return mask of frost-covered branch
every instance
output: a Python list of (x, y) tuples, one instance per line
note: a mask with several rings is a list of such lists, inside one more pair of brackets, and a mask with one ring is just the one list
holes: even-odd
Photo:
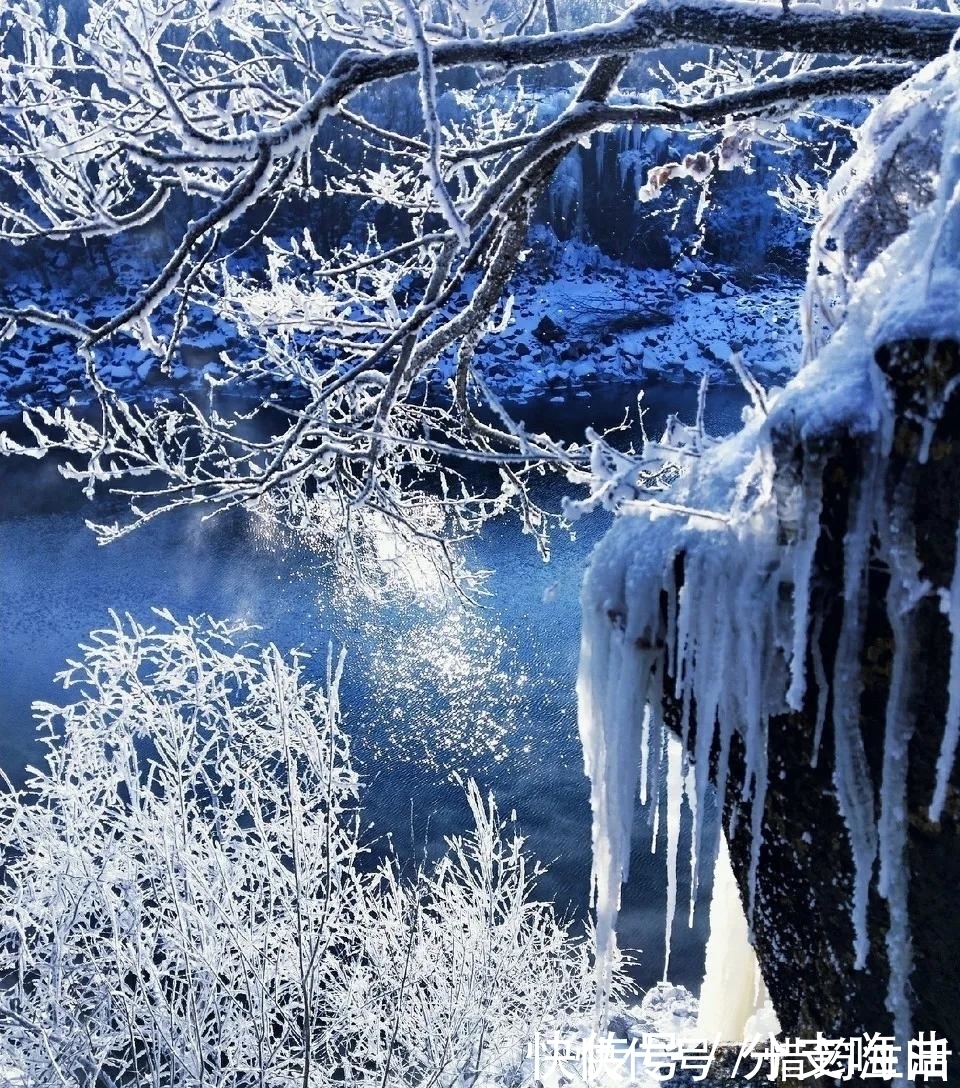
[[(498, 335), (499, 311), (526, 246), (531, 216), (561, 163), (576, 143), (609, 126), (646, 125), (718, 132), (718, 148), (702, 162), (661, 167), (658, 184), (679, 173), (698, 178), (741, 162), (756, 131), (822, 97), (883, 92), (950, 44), (960, 18), (888, 8), (839, 13), (803, 5), (790, 10), (738, 0), (644, 0), (604, 23), (544, 25), (536, 9), (472, 0), (425, 8), (413, 2), (264, 7), (250, 0), (215, 5), (113, 2), (47, 21), (29, 0), (16, 0), (16, 18), (0, 23), (0, 234), (14, 245), (102, 238), (109, 245), (161, 238), (142, 280), (71, 315), (57, 305), (3, 301), (4, 335), (43, 325), (71, 337), (85, 356), (101, 422), (61, 408), (31, 416), (34, 450), (60, 451), (90, 492), (100, 483), (131, 496), (133, 525), (180, 504), (251, 505), (302, 529), (321, 524), (332, 540), (349, 539), (342, 557), (365, 569), (394, 531), (411, 550), (430, 540), (440, 552), (494, 514), (514, 506), (528, 525), (543, 523), (526, 493), (525, 479), (546, 465), (577, 474), (586, 456), (544, 436), (526, 434), (493, 400), (472, 363), (485, 338)], [(252, 399), (241, 420), (191, 402), (152, 409), (124, 404), (106, 379), (111, 352), (129, 336), (171, 368), (194, 305), (203, 305), (236, 334), (210, 380), (212, 395), (237, 392)], [(756, 60), (658, 90), (619, 87), (631, 61), (668, 45), (798, 52), (789, 65)], [(525, 89), (526, 68), (551, 68), (564, 83), (546, 99)], [(462, 465), (486, 461), (503, 469), (499, 490), (467, 481)], [(639, 461), (634, 481), (663, 475)], [(105, 540), (126, 529), (106, 527)]]
[(470, 231), (451, 197), (441, 171), (442, 136), (440, 122), (437, 111), (437, 79), (430, 46), (426, 39), (422, 20), (413, 0), (401, 0), (418, 55), (420, 96), (423, 119), (429, 145), (424, 170), (436, 201), (444, 217), (464, 248), (469, 247)]

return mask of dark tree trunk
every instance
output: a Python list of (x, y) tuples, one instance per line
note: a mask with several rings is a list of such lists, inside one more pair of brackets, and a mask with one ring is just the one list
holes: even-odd
[[(893, 1019), (887, 1007), (889, 907), (878, 888), (878, 865), (874, 866), (868, 909), (869, 952), (864, 969), (855, 968), (851, 905), (853, 874), (851, 846), (834, 785), (833, 730), (833, 671), (844, 607), (843, 541), (848, 531), (856, 488), (876, 468), (883, 483), (878, 517), (905, 528), (900, 544), (913, 550), (926, 591), (908, 609), (900, 628), (902, 647), (895, 647), (887, 596), (891, 578), (875, 536), (867, 584), (867, 598), (859, 665), (863, 685), (858, 724), (873, 782), (878, 817), (891, 669), (896, 651), (907, 652), (907, 834), (908, 906), (913, 955), (909, 989), (913, 1035), (934, 1031), (960, 1051), (960, 931), (954, 902), (960, 886), (960, 779), (955, 766), (942, 818), (936, 825), (928, 818), (947, 710), (952, 636), (943, 596), (953, 582), (960, 508), (960, 399), (950, 384), (960, 373), (958, 344), (917, 339), (892, 344), (877, 352), (876, 363), (892, 414), (892, 441), (886, 453), (877, 442), (841, 433), (810, 439), (789, 428), (774, 432), (775, 481), (784, 494), (811, 472), (822, 474), (823, 500), (815, 562), (806, 668), (808, 681), (804, 709), (769, 721), (769, 777), (753, 924), (756, 952), (787, 1038), (814, 1038), (817, 1032), (840, 1038), (893, 1031)], [(749, 804), (740, 801), (743, 753), (734, 749), (724, 812), (733, 866), (746, 904), (751, 845)], [(812, 761), (819, 696), (826, 696), (826, 716), (818, 760)], [(933, 421), (933, 439), (924, 450), (924, 426)]]
[[(880, 814), (891, 670), (896, 654), (906, 653), (906, 723), (909, 728), (906, 857), (912, 961), (908, 992), (913, 1037), (933, 1031), (960, 1052), (960, 915), (955, 904), (960, 885), (960, 776), (953, 766), (944, 814), (935, 825), (929, 815), (949, 698), (951, 636), (947, 602), (955, 572), (960, 506), (960, 399), (951, 386), (960, 379), (959, 344), (913, 339), (886, 346), (876, 353), (877, 380), (885, 385), (891, 441), (885, 454), (876, 440), (843, 432), (802, 437), (797, 422), (774, 431), (775, 489), (786, 497), (811, 472), (822, 474), (823, 498), (815, 555), (807, 652), (807, 694), (801, 711), (768, 720), (767, 747), (770, 775), (764, 802), (763, 833), (752, 923), (755, 948), (785, 1037), (804, 1039), (894, 1034), (894, 1018), (887, 1006), (890, 910), (878, 887), (878, 863), (874, 863), (867, 914), (870, 948), (863, 968), (855, 965), (852, 913), (853, 864), (849, 834), (836, 795), (834, 747), (834, 671), (844, 610), (844, 545), (858, 488), (867, 473), (877, 472), (881, 487), (876, 523), (893, 528), (898, 545), (913, 552), (924, 590), (898, 622), (900, 647), (890, 624), (890, 573), (876, 532), (871, 550), (859, 661), (862, 686), (858, 724)], [(735, 732), (724, 810), (731, 859), (746, 906), (752, 843), (750, 803), (742, 801), (743, 750)], [(680, 708), (668, 678), (664, 720), (680, 734)], [(826, 698), (822, 741), (815, 745), (817, 703)], [(682, 553), (673, 564), (677, 589), (685, 577)], [(691, 749), (696, 738), (696, 720), (688, 736)], [(901, 1054), (901, 1072), (907, 1073), (907, 1053)]]

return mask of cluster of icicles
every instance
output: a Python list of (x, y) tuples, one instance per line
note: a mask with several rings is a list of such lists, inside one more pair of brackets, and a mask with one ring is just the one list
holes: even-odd
[[(580, 729), (593, 806), (593, 858), (601, 1001), (614, 944), (621, 886), (628, 876), (635, 797), (650, 803), (656, 842), (661, 802), (666, 796), (668, 903), (666, 927), (668, 964), (677, 886), (679, 805), (684, 792), (692, 811), (690, 911), (692, 915), (699, 874), (714, 865), (719, 843), (720, 826), (703, 820), (713, 732), (697, 728), (692, 761), (687, 757), (691, 706), (696, 705), (698, 719), (718, 722), (720, 751), (718, 789), (724, 791), (733, 728), (743, 734), (747, 765), (745, 784), (755, 815), (751, 888), (756, 871), (764, 793), (767, 785), (766, 718), (780, 708), (771, 697), (783, 675), (782, 652), (770, 652), (783, 642), (778, 590), (776, 529), (753, 517), (742, 532), (730, 524), (652, 513), (621, 517), (593, 555), (584, 586), (581, 655), (578, 685)], [(671, 744), (661, 714), (666, 670), (682, 703), (682, 745)], [(678, 593), (673, 578), (673, 556), (684, 551), (684, 581)], [(737, 547), (727, 547), (729, 533), (737, 536)], [(802, 566), (799, 550), (792, 557)]]
[[(681, 790), (687, 793), (691, 810), (691, 914), (699, 875), (715, 864), (721, 827), (703, 820), (712, 745), (717, 742), (716, 789), (725, 797), (733, 731), (739, 732), (744, 758), (742, 797), (751, 804), (751, 840), (747, 916), (752, 918), (768, 773), (767, 722), (773, 716), (801, 708), (805, 697), (808, 644), (815, 651), (817, 638), (811, 638), (810, 583), (821, 508), (818, 472), (811, 472), (806, 492), (797, 498), (798, 523), (794, 543), (779, 544), (776, 505), (763, 480), (773, 470), (766, 457), (752, 462), (758, 475), (750, 509), (721, 526), (714, 521), (642, 514), (621, 519), (593, 556), (585, 585), (579, 690), (581, 731), (586, 769), (592, 784), (594, 873), (601, 994), (615, 939), (621, 887), (628, 874), (635, 795), (653, 800), (655, 821), (665, 791), (668, 828), (677, 826)], [(910, 967), (905, 865), (907, 745), (911, 726), (905, 697), (910, 645), (902, 635), (903, 613), (923, 593), (908, 524), (896, 524), (882, 504), (882, 454), (859, 485), (844, 545), (844, 616), (832, 678), (835, 788), (850, 839), (854, 876), (851, 908), (857, 965), (863, 966), (869, 949), (866, 918), (870, 879), (879, 858), (879, 890), (888, 902), (891, 922), (886, 941), (891, 973), (887, 1000), (899, 1038), (910, 1037), (906, 991)], [(879, 817), (859, 727), (860, 669), (868, 561), (886, 562), (893, 574), (887, 608), (896, 646), (887, 709)], [(955, 633), (950, 705), (941, 773), (951, 765), (960, 707), (960, 569), (951, 594), (951, 628)], [(671, 761), (683, 759), (682, 768), (666, 767), (668, 730), (662, 716), (665, 671), (680, 702), (681, 745), (673, 745)], [(813, 656), (818, 711), (811, 762), (820, 756), (828, 682), (823, 663)], [(676, 902), (677, 836), (667, 834), (668, 908), (666, 927), (668, 950)], [(683, 587), (675, 589), (673, 558), (683, 552)], [(700, 724), (689, 743), (692, 706)], [(880, 555), (871, 548), (872, 533), (880, 533)], [(931, 814), (937, 815), (944, 791), (939, 787)]]
[[(752, 814), (747, 916), (752, 918), (768, 776), (767, 723), (772, 717), (802, 707), (811, 679), (818, 708), (810, 760), (821, 758), (828, 690), (832, 692), (834, 786), (850, 844), (853, 878), (851, 901), (855, 963), (862, 968), (868, 955), (867, 904), (873, 874), (889, 909), (887, 1006), (899, 1039), (911, 1037), (908, 989), (911, 959), (907, 896), (907, 749), (913, 726), (907, 698), (910, 649), (906, 617), (930, 588), (918, 569), (913, 524), (884, 497), (884, 474), (893, 434), (893, 414), (872, 373), (874, 348), (903, 336), (960, 337), (955, 302), (960, 293), (960, 62), (954, 54), (933, 63), (884, 101), (861, 133), (860, 149), (836, 178), (827, 202), (833, 204), (815, 238), (805, 306), (806, 365), (789, 387), (754, 414), (742, 433), (707, 452), (674, 496), (685, 514), (638, 502), (618, 520), (591, 560), (584, 587), (579, 695), (581, 736), (592, 793), (600, 1007), (613, 951), (621, 885), (627, 879), (635, 794), (659, 804), (663, 779), (671, 795), (684, 788), (693, 814), (691, 910), (699, 873), (716, 858), (720, 830), (702, 819), (713, 742), (717, 742), (716, 791), (725, 798), (733, 731), (738, 732), (744, 757), (742, 795)], [(843, 618), (831, 676), (818, 654), (819, 618), (810, 611), (810, 592), (823, 496), (821, 474), (807, 442), (803, 479), (789, 496), (775, 495), (770, 433), (792, 422), (799, 434), (847, 432), (874, 442), (851, 499), (843, 550)], [(891, 572), (886, 611), (894, 646), (886, 710), (879, 807), (861, 736), (859, 718), (868, 565), (877, 560)], [(960, 562), (949, 586), (938, 591), (952, 638), (947, 712), (929, 818), (940, 820), (960, 736)], [(682, 767), (665, 775), (664, 673), (679, 700)], [(906, 208), (910, 224), (878, 207), (878, 192)], [(669, 886), (676, 889), (676, 834), (668, 836)], [(936, 413), (925, 424), (919, 460), (928, 454)], [(674, 585), (674, 558), (683, 555), (682, 587)], [(709, 519), (689, 515), (698, 506), (714, 512)], [(690, 744), (692, 706), (700, 723)]]

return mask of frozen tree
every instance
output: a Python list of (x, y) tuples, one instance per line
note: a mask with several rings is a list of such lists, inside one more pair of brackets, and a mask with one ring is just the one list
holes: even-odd
[[(715, 132), (714, 150), (651, 176), (648, 194), (678, 175), (699, 182), (745, 161), (751, 144), (818, 97), (884, 92), (948, 47), (959, 22), (953, 15), (870, 7), (854, 11), (699, 0), (638, 4), (617, 10), (475, 0), (445, 4), (407, 2), (293, 4), (98, 1), (68, 9), (17, 0), (3, 14), (0, 83), (0, 235), (11, 243), (136, 238), (160, 222), (169, 236), (169, 249), (133, 296), (112, 312), (70, 313), (32, 305), (3, 308), (8, 336), (29, 323), (73, 340), (86, 365), (99, 416), (60, 409), (30, 413), (36, 451), (64, 449), (71, 476), (133, 494), (129, 523), (100, 527), (105, 539), (168, 508), (185, 504), (246, 504), (315, 533), (356, 560), (448, 541), (473, 530), (489, 515), (517, 508), (527, 529), (542, 537), (545, 521), (524, 484), (531, 473), (551, 468), (589, 471), (588, 454), (523, 429), (502, 409), (474, 367), (476, 347), (510, 321), (509, 279), (524, 254), (530, 216), (568, 150), (597, 131), (626, 124)], [(170, 364), (193, 301), (201, 301), (237, 329), (239, 346), (224, 356), (227, 391), (249, 398), (239, 419), (225, 401), (147, 406), (126, 402), (111, 389), (102, 365), (114, 343), (132, 337)], [(713, 62), (695, 67), (686, 83), (654, 78), (644, 61), (652, 50), (716, 46)], [(551, 111), (536, 110), (523, 82), (528, 72), (560, 65), (564, 74)], [(368, 225), (340, 244), (320, 244), (320, 227), (346, 210)], [(468, 483), (459, 468), (473, 460), (495, 467), (498, 485)], [(391, 112), (384, 104), (396, 82), (407, 80), (415, 108)], [(783, 56), (780, 62), (730, 63), (731, 50)], [(308, 221), (294, 230), (273, 227), (291, 215)], [(462, 103), (455, 116), (440, 107), (444, 94)]]
[(360, 836), (357, 780), (336, 699), (341, 664), (330, 661), (325, 691), (305, 679), (302, 659), (248, 643), (249, 629), (204, 619), (181, 623), (162, 613), (148, 628), (128, 618), (90, 636), (81, 658), (60, 675), (71, 700), (36, 708), (47, 749), (46, 768), (33, 771), (23, 791), (0, 796), (0, 845), (6, 858), (0, 936), (0, 1083), (31, 1085), (302, 1085), (476, 1085), (524, 1082), (526, 1051), (534, 1034), (586, 1023), (592, 1006), (589, 950), (532, 892), (539, 869), (473, 782), (465, 785), (474, 830), (449, 840), (444, 855), (418, 872), (405, 872)]
[(807, 362), (787, 388), (756, 396), (742, 434), (704, 451), (672, 493), (681, 517), (634, 502), (597, 551), (587, 577), (580, 680), (581, 726), (593, 786), (599, 935), (612, 946), (619, 891), (629, 856), (629, 828), (639, 773), (648, 792), (656, 785), (665, 728), (676, 732), (691, 758), (697, 809), (692, 840), (694, 870), (713, 862), (720, 830), (709, 831), (701, 815), (709, 781), (715, 783), (752, 933), (782, 1027), (788, 1036), (889, 1033), (906, 1054), (910, 1034), (933, 1031), (955, 1044), (960, 1028), (955, 965), (959, 938), (951, 906), (957, 879), (960, 689), (960, 490), (957, 486), (960, 366), (960, 253), (956, 244), (960, 70), (953, 52), (923, 69), (876, 108), (860, 135), (860, 148), (833, 181), (814, 237), (804, 306)]

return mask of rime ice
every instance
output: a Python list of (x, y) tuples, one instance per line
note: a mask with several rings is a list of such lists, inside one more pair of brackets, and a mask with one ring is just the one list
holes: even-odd
[[(865, 128), (860, 149), (835, 182), (814, 242), (804, 316), (808, 363), (782, 393), (749, 410), (740, 436), (703, 449), (663, 502), (625, 502), (619, 519), (593, 556), (583, 590), (583, 646), (579, 678), (580, 720), (594, 813), (594, 879), (601, 954), (613, 949), (620, 886), (625, 874), (636, 776), (642, 766), (646, 794), (654, 798), (664, 730), (677, 732), (693, 762), (693, 790), (699, 814), (712, 777), (722, 797), (751, 806), (746, 916), (753, 917), (766, 792), (771, 788), (767, 728), (771, 718), (798, 710), (816, 686), (814, 762), (822, 755), (827, 689), (832, 690), (833, 782), (849, 843), (852, 876), (849, 903), (857, 967), (864, 967), (869, 950), (867, 895), (874, 885), (889, 909), (887, 1005), (899, 1041), (910, 1037), (911, 943), (907, 905), (906, 812), (908, 745), (914, 726), (908, 694), (911, 609), (934, 589), (922, 576), (909, 515), (885, 491), (896, 407), (873, 355), (878, 348), (907, 338), (956, 339), (960, 290), (954, 233), (958, 214), (956, 137), (960, 123), (957, 62), (952, 57), (932, 64), (885, 102)], [(840, 434), (857, 439), (864, 451), (860, 477), (852, 481), (842, 551), (843, 617), (834, 661), (820, 661), (810, 590), (824, 498), (823, 452)], [(890, 588), (883, 603), (893, 642), (879, 778), (868, 762), (859, 724), (869, 565), (890, 570)], [(939, 593), (952, 638), (947, 712), (930, 818), (940, 817), (960, 733), (960, 652), (957, 648), (959, 569)], [(920, 432), (917, 464), (927, 462), (937, 422), (957, 380), (940, 387), (930, 377), (924, 407), (904, 410)], [(718, 843), (696, 815), (692, 835), (695, 868), (714, 863)], [(786, 435), (803, 449), (804, 463), (793, 475), (776, 459), (775, 444)], [(730, 753), (735, 734), (743, 756), (737, 783), (730, 780)], [(880, 199), (898, 202), (898, 218), (877, 213)], [(650, 750), (636, 759), (642, 721)]]

